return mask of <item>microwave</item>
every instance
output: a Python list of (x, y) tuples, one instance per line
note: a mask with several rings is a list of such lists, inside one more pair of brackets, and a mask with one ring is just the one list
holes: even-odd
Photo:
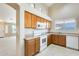
[(35, 28), (40, 29), (45, 29), (46, 27), (46, 23), (38, 22), (37, 23), (37, 27)]

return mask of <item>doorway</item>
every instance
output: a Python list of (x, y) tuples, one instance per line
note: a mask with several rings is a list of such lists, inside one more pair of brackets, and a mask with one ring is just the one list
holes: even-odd
[(0, 30), (1, 34), (0, 39), (0, 56), (14, 56), (19, 55), (19, 37), (20, 31), (19, 18), (19, 5), (18, 5), (14, 3), (10, 3), (6, 4), (0, 4)]

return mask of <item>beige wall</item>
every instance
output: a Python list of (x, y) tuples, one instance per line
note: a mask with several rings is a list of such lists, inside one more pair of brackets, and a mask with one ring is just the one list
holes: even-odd
[(78, 11), (79, 9), (79, 4), (77, 3), (78, 4), (72, 3), (69, 4), (65, 3), (57, 3), (59, 4), (55, 4), (48, 8), (49, 9), (48, 13), (50, 14), (48, 15), (52, 17), (50, 18), (56, 19), (60, 19), (69, 18), (73, 18), (78, 17), (79, 13)]
[[(71, 4), (65, 3), (57, 3), (55, 4), (54, 4), (50, 7), (48, 9), (48, 13), (51, 18), (53, 23), (52, 24), (52, 29), (50, 30), (54, 30), (54, 25), (53, 27), (54, 23), (54, 20), (63, 20), (61, 21), (72, 19), (70, 18), (75, 19), (78, 17), (79, 17), (79, 4), (77, 3), (69, 3)], [(78, 21), (77, 19), (76, 21)], [(77, 24), (78, 24), (78, 23), (77, 22)]]

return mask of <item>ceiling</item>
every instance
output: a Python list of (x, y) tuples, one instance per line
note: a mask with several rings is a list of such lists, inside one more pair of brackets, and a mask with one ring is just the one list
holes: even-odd
[(49, 7), (53, 5), (55, 3), (44, 3), (43, 5), (47, 7)]

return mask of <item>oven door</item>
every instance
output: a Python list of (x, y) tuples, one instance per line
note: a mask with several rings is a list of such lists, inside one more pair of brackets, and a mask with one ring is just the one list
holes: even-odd
[(40, 46), (47, 45), (47, 36), (42, 36), (40, 39)]

